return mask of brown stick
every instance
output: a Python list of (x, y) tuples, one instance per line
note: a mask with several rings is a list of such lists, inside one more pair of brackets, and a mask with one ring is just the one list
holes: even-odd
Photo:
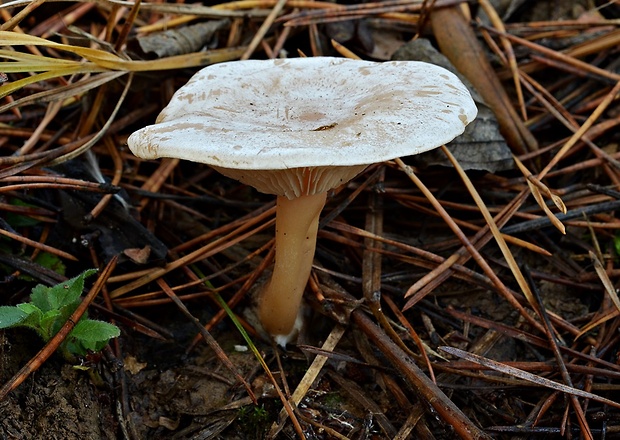
[(358, 309), (352, 312), (351, 318), (362, 330), (371, 341), (398, 370), (419, 394), (431, 405), (441, 418), (451, 425), (462, 439), (491, 439), (488, 435), (475, 425), (424, 373), (403, 350), (390, 340), (382, 330), (362, 311)]

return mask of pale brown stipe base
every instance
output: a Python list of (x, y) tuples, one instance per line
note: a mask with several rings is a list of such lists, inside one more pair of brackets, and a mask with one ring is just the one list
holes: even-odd
[(314, 257), (319, 217), (326, 200), (326, 193), (303, 196), (290, 200), (282, 195), (277, 198), (276, 225), (276, 250), (275, 263), (272, 279), (262, 293), (259, 305), (259, 317), (266, 331), (281, 345), (294, 337), (295, 325), (304, 290), (309, 277)]

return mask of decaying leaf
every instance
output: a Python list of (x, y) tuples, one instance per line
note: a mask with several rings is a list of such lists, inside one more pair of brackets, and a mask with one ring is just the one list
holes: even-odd
[(197, 24), (184, 27), (146, 35), (138, 36), (137, 40), (141, 50), (146, 54), (153, 54), (158, 58), (163, 58), (169, 56), (181, 55), (198, 51), (212, 42), (217, 32), (229, 25), (229, 20), (224, 19), (222, 20), (201, 22)]

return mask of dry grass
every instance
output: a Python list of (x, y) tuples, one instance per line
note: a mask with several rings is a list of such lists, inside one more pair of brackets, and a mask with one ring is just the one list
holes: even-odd
[[(205, 340), (244, 388), (231, 390), (224, 411), (269, 401), (273, 406), (266, 437), (294, 435), (300, 438), (529, 438), (530, 434), (575, 438), (612, 438), (620, 434), (618, 394), (620, 383), (620, 301), (617, 297), (620, 195), (618, 20), (609, 15), (618, 5), (592, 11), (578, 3), (572, 10), (547, 12), (544, 1), (512, 15), (506, 23), (488, 0), (478, 2), (485, 21), (449, 1), (393, 1), (347, 5), (309, 1), (246, 0), (207, 6), (167, 3), (14, 1), (1, 7), (0, 69), (8, 78), (0, 87), (0, 232), (4, 237), (0, 252), (5, 278), (3, 304), (19, 302), (29, 284), (20, 274), (48, 284), (63, 278), (39, 263), (40, 254), (54, 254), (72, 274), (88, 267), (103, 267), (118, 253), (122, 262), (102, 273), (98, 309), (126, 330), (120, 340), (146, 334), (155, 345), (172, 334), (155, 323), (168, 305), (182, 309), (191, 323), (198, 314), (204, 327), (194, 340), (177, 340), (191, 349)], [(251, 294), (273, 257), (273, 201), (198, 165), (168, 159), (145, 163), (128, 153), (125, 139), (134, 130), (151, 122), (171, 96), (199, 67), (223, 61), (286, 55), (376, 57), (415, 37), (429, 37), (476, 88), (495, 115), (500, 130), (515, 160), (512, 169), (494, 172), (465, 171), (446, 147), (441, 150), (452, 166), (425, 168), (408, 158), (371, 166), (351, 183), (331, 193), (321, 223), (316, 264), (306, 294), (314, 319), (287, 355), (260, 338), (243, 312), (252, 306)], [(187, 33), (187, 26), (212, 23), (197, 41), (161, 57), (141, 52), (138, 40), (165, 32)], [(256, 349), (256, 367), (243, 374), (219, 343), (231, 333), (244, 332)], [(129, 390), (125, 379), (110, 384), (112, 400), (119, 401), (118, 426), (131, 426)], [(118, 340), (105, 355), (107, 363), (132, 356)], [(186, 418), (172, 430), (182, 439), (201, 432)], [(30, 367), (6, 382), (3, 397), (32, 371)], [(338, 393), (339, 406), (330, 407), (321, 396)], [(273, 395), (256, 385), (261, 377), (274, 386)], [(119, 193), (131, 203), (130, 215), (114, 195)], [(138, 429), (127, 429), (125, 437), (139, 438)], [(224, 308), (239, 315), (236, 327)], [(39, 365), (45, 359), (38, 355), (28, 365)]]

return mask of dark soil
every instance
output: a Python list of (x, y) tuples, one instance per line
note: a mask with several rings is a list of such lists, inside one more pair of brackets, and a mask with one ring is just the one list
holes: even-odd
[[(84, 370), (68, 364), (61, 358), (53, 358), (29, 378), (16, 390), (0, 403), (0, 433), (4, 439), (79, 439), (92, 440), (117, 438), (118, 426), (115, 408), (114, 390), (110, 387), (113, 383), (108, 381), (100, 387), (95, 386), (91, 376)], [(6, 332), (1, 336), (0, 379), (3, 383), (10, 379), (36, 352), (36, 348), (42, 343), (33, 335), (15, 330)], [(100, 374), (101, 365), (93, 367), (92, 374)]]
[[(505, 226), (523, 228), (509, 234), (523, 241), (508, 246), (534, 294), (527, 299), (490, 232), (466, 248), (445, 217), (456, 220), (468, 241), (487, 225), (455, 169), (446, 166), (446, 156), (404, 158), (447, 211), (444, 218), (395, 161), (372, 165), (351, 182), (329, 193), (318, 241), (313, 275), (305, 294), (306, 320), (297, 342), (282, 350), (261, 336), (254, 323), (254, 297), (267, 278), (264, 272), (249, 284), (247, 276), (260, 270), (274, 232), (270, 216), (251, 227), (266, 227), (235, 243), (231, 237), (216, 250), (116, 298), (109, 293), (138, 279), (142, 271), (160, 268), (226, 236), (229, 224), (248, 224), (271, 206), (274, 199), (224, 177), (205, 165), (167, 160), (140, 161), (126, 147), (128, 134), (152, 122), (171, 96), (200, 66), (188, 63), (190, 67), (165, 71), (155, 69), (122, 76), (90, 90), (61, 96), (62, 107), (43, 131), (37, 130), (54, 109), (46, 97), (0, 112), (0, 229), (16, 236), (0, 238), (0, 306), (24, 303), (35, 283), (54, 284), (60, 275), (37, 263), (32, 239), (77, 257), (77, 261), (62, 258), (69, 277), (120, 257), (111, 277), (89, 309), (90, 316), (118, 324), (122, 335), (102, 351), (70, 363), (55, 353), (0, 402), (0, 439), (62, 440), (275, 439), (353, 440), (416, 439), (496, 438), (502, 440), (575, 439), (620, 439), (620, 317), (618, 302), (620, 238), (617, 206), (620, 188), (620, 108), (617, 94), (597, 120), (588, 142), (579, 141), (542, 182), (564, 199), (571, 214), (565, 236), (549, 223), (528, 228), (529, 220), (548, 218), (530, 193)], [(493, 2), (510, 34), (568, 54), (595, 40), (603, 48), (557, 62), (522, 43), (512, 42), (519, 69), (554, 97), (552, 113), (541, 102), (540, 91), (525, 90), (525, 125), (540, 149), (525, 154), (509, 142), (490, 108), (480, 101), (480, 129), (461, 138), (461, 161), (475, 164), (467, 173), (492, 215), (497, 215), (528, 189), (528, 182), (514, 166), (513, 154), (520, 157), (533, 173), (540, 172), (608, 94), (618, 78), (618, 4), (601, 1), (515, 1)], [(365, 11), (356, 20), (334, 21), (324, 15), (317, 26), (304, 24), (285, 29), (278, 20), (253, 56), (262, 59), (281, 36), (288, 37), (281, 53), (340, 56), (329, 42), (333, 37), (364, 58), (386, 60), (396, 53), (410, 60), (429, 48), (438, 60), (436, 36), (427, 16), (401, 2), (387, 15)], [(24, 32), (67, 44), (92, 45), (134, 59), (150, 60), (157, 55), (139, 52), (138, 27), (180, 14), (145, 7), (135, 16), (102, 2), (32, 2), (34, 10), (20, 24)], [(220, 21), (193, 56), (248, 45), (266, 16), (252, 8)], [(11, 329), (0, 331), (0, 385), (8, 384), (45, 344), (31, 331)], [(470, 25), (515, 109), (518, 95), (508, 68), (494, 50), (505, 50), (496, 34), (482, 34), (488, 21), (480, 5), (472, 3)], [(52, 162), (58, 149), (97, 135), (127, 85), (131, 86), (111, 128), (91, 148), (96, 166), (82, 155), (57, 165)], [(406, 290), (456, 253), (460, 260), (437, 276), (448, 275), (411, 308), (407, 308)], [(64, 90), (72, 77), (41, 81), (0, 100), (2, 106), (44, 91)], [(96, 182), (99, 170), (107, 183), (96, 188), (77, 185), (12, 188), (43, 177), (59, 177)], [(231, 304), (259, 352), (257, 357), (215, 298), (215, 292)], [(215, 340), (211, 346), (198, 336), (196, 325), (170, 299), (172, 290)], [(119, 191), (128, 208), (112, 197), (96, 216), (91, 215), (116, 177)], [(308, 373), (311, 382), (291, 417), (284, 409)], [(4, 59), (0, 60), (0, 80), (13, 84), (32, 72), (12, 72)], [(81, 60), (79, 56), (39, 46), (47, 57)], [(33, 139), (34, 156), (17, 154), (28, 139)], [(311, 366), (324, 355), (326, 362), (310, 376)], [(128, 43), (115, 48), (114, 38), (126, 38)], [(22, 44), (12, 48), (36, 57)], [(442, 347), (463, 350), (450, 356)], [(542, 194), (555, 215), (560, 211)], [(585, 69), (583, 62), (608, 72)], [(207, 239), (192, 240), (218, 230)], [(114, 35), (103, 42), (107, 29)], [(156, 38), (171, 39), (161, 31)]]

